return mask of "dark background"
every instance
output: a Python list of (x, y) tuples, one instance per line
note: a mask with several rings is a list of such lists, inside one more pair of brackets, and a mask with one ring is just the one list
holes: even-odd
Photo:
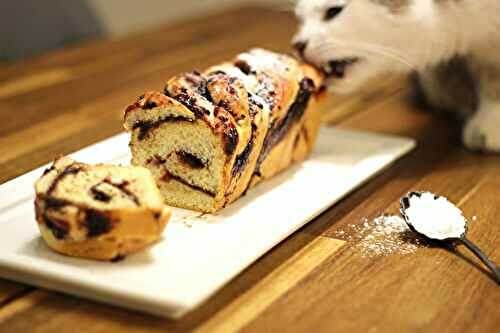
[(256, 4), (287, 6), (292, 9), (293, 3), (289, 0), (139, 0), (0, 0), (0, 62), (5, 62), (36, 55), (52, 49), (62, 47), (86, 40), (100, 38), (113, 38), (171, 23), (182, 21), (192, 17), (208, 15), (233, 7)]
[(2, 0), (0, 4), (0, 20), (1, 24), (0, 45), (0, 61), (6, 61), (34, 55), (57, 47), (91, 38), (98, 38), (106, 35), (103, 26), (96, 14), (85, 0), (45, 0), (41, 1), (25, 0)]

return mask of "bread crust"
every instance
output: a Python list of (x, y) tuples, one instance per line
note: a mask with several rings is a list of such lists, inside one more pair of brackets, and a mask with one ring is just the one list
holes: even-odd
[[(233, 61), (212, 67), (202, 73), (195, 72), (178, 75), (169, 80), (163, 92), (148, 93), (125, 109), (124, 128), (131, 133), (131, 145), (133, 164), (151, 168), (167, 204), (205, 212), (215, 212), (244, 195), (249, 188), (289, 167), (292, 163), (304, 160), (313, 149), (320, 124), (319, 112), (321, 96), (322, 74), (312, 66), (300, 64), (291, 57), (259, 49), (255, 49), (237, 56)], [(183, 168), (178, 155), (194, 156), (200, 166), (198, 170)], [(147, 119), (177, 119), (182, 116), (184, 121), (162, 121), (146, 128), (139, 125)], [(162, 163), (148, 163), (155, 154)]]

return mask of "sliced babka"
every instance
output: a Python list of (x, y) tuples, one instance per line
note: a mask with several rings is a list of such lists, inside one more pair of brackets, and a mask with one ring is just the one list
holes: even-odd
[(123, 257), (159, 240), (164, 229), (171, 215), (171, 209), (163, 204), (163, 199), (149, 170), (141, 167), (127, 167), (108, 165), (90, 165), (77, 162), (68, 157), (60, 157), (52, 165), (35, 184), (36, 196), (35, 206), (37, 222), (43, 238), (51, 249), (66, 255), (102, 260), (111, 260)]
[(193, 72), (176, 76), (169, 80), (163, 92), (153, 91), (143, 95), (125, 110), (125, 127), (132, 135), (130, 144), (133, 164), (149, 168), (153, 174), (163, 196), (168, 204), (204, 212), (214, 212), (240, 197), (248, 188), (288, 167), (291, 163), (305, 159), (313, 148), (320, 123), (317, 105), (322, 78), (320, 73), (309, 65), (301, 65), (292, 57), (258, 49), (240, 55), (233, 61), (213, 67), (203, 73)]

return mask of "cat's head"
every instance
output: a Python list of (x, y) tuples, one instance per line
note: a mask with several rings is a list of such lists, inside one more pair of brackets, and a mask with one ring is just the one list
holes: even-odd
[(329, 85), (333, 91), (343, 93), (352, 91), (369, 79), (395, 71), (408, 71), (441, 56), (433, 53), (446, 53), (446, 46), (435, 43), (445, 38), (439, 30), (440, 24), (436, 24), (436, 3), (444, 1), (432, 0), (299, 0), (295, 11), (302, 25), (294, 40), (294, 44), (305, 60), (324, 69), (329, 77)]

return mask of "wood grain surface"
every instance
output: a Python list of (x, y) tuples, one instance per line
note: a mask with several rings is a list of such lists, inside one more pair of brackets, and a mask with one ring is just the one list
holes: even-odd
[[(447, 196), (462, 207), (467, 217), (477, 216), (470, 229), (470, 236), (495, 262), (500, 263), (500, 157), (469, 153), (460, 146), (460, 125), (412, 106), (406, 81), (400, 78), (384, 78), (354, 96), (330, 97), (324, 120), (337, 126), (412, 137), (419, 141), (417, 149), (271, 251), (226, 286), (199, 309), (177, 321), (157, 318), (7, 281), (0, 280), (0, 332), (175, 332), (179, 331), (222, 332), (498, 332), (500, 325), (500, 290), (480, 263), (461, 248), (456, 253), (437, 247), (422, 247), (412, 254), (363, 258), (354, 240), (342, 245), (335, 238), (337, 231), (384, 213), (397, 213), (399, 197), (411, 190), (430, 190)], [(286, 52), (296, 25), (292, 14), (257, 8), (245, 8), (116, 40), (92, 42), (34, 58), (0, 66), (0, 183), (9, 180), (49, 161), (59, 154), (71, 152), (120, 132), (123, 107), (145, 90), (161, 88), (166, 78), (178, 72), (209, 66), (256, 45)]]

